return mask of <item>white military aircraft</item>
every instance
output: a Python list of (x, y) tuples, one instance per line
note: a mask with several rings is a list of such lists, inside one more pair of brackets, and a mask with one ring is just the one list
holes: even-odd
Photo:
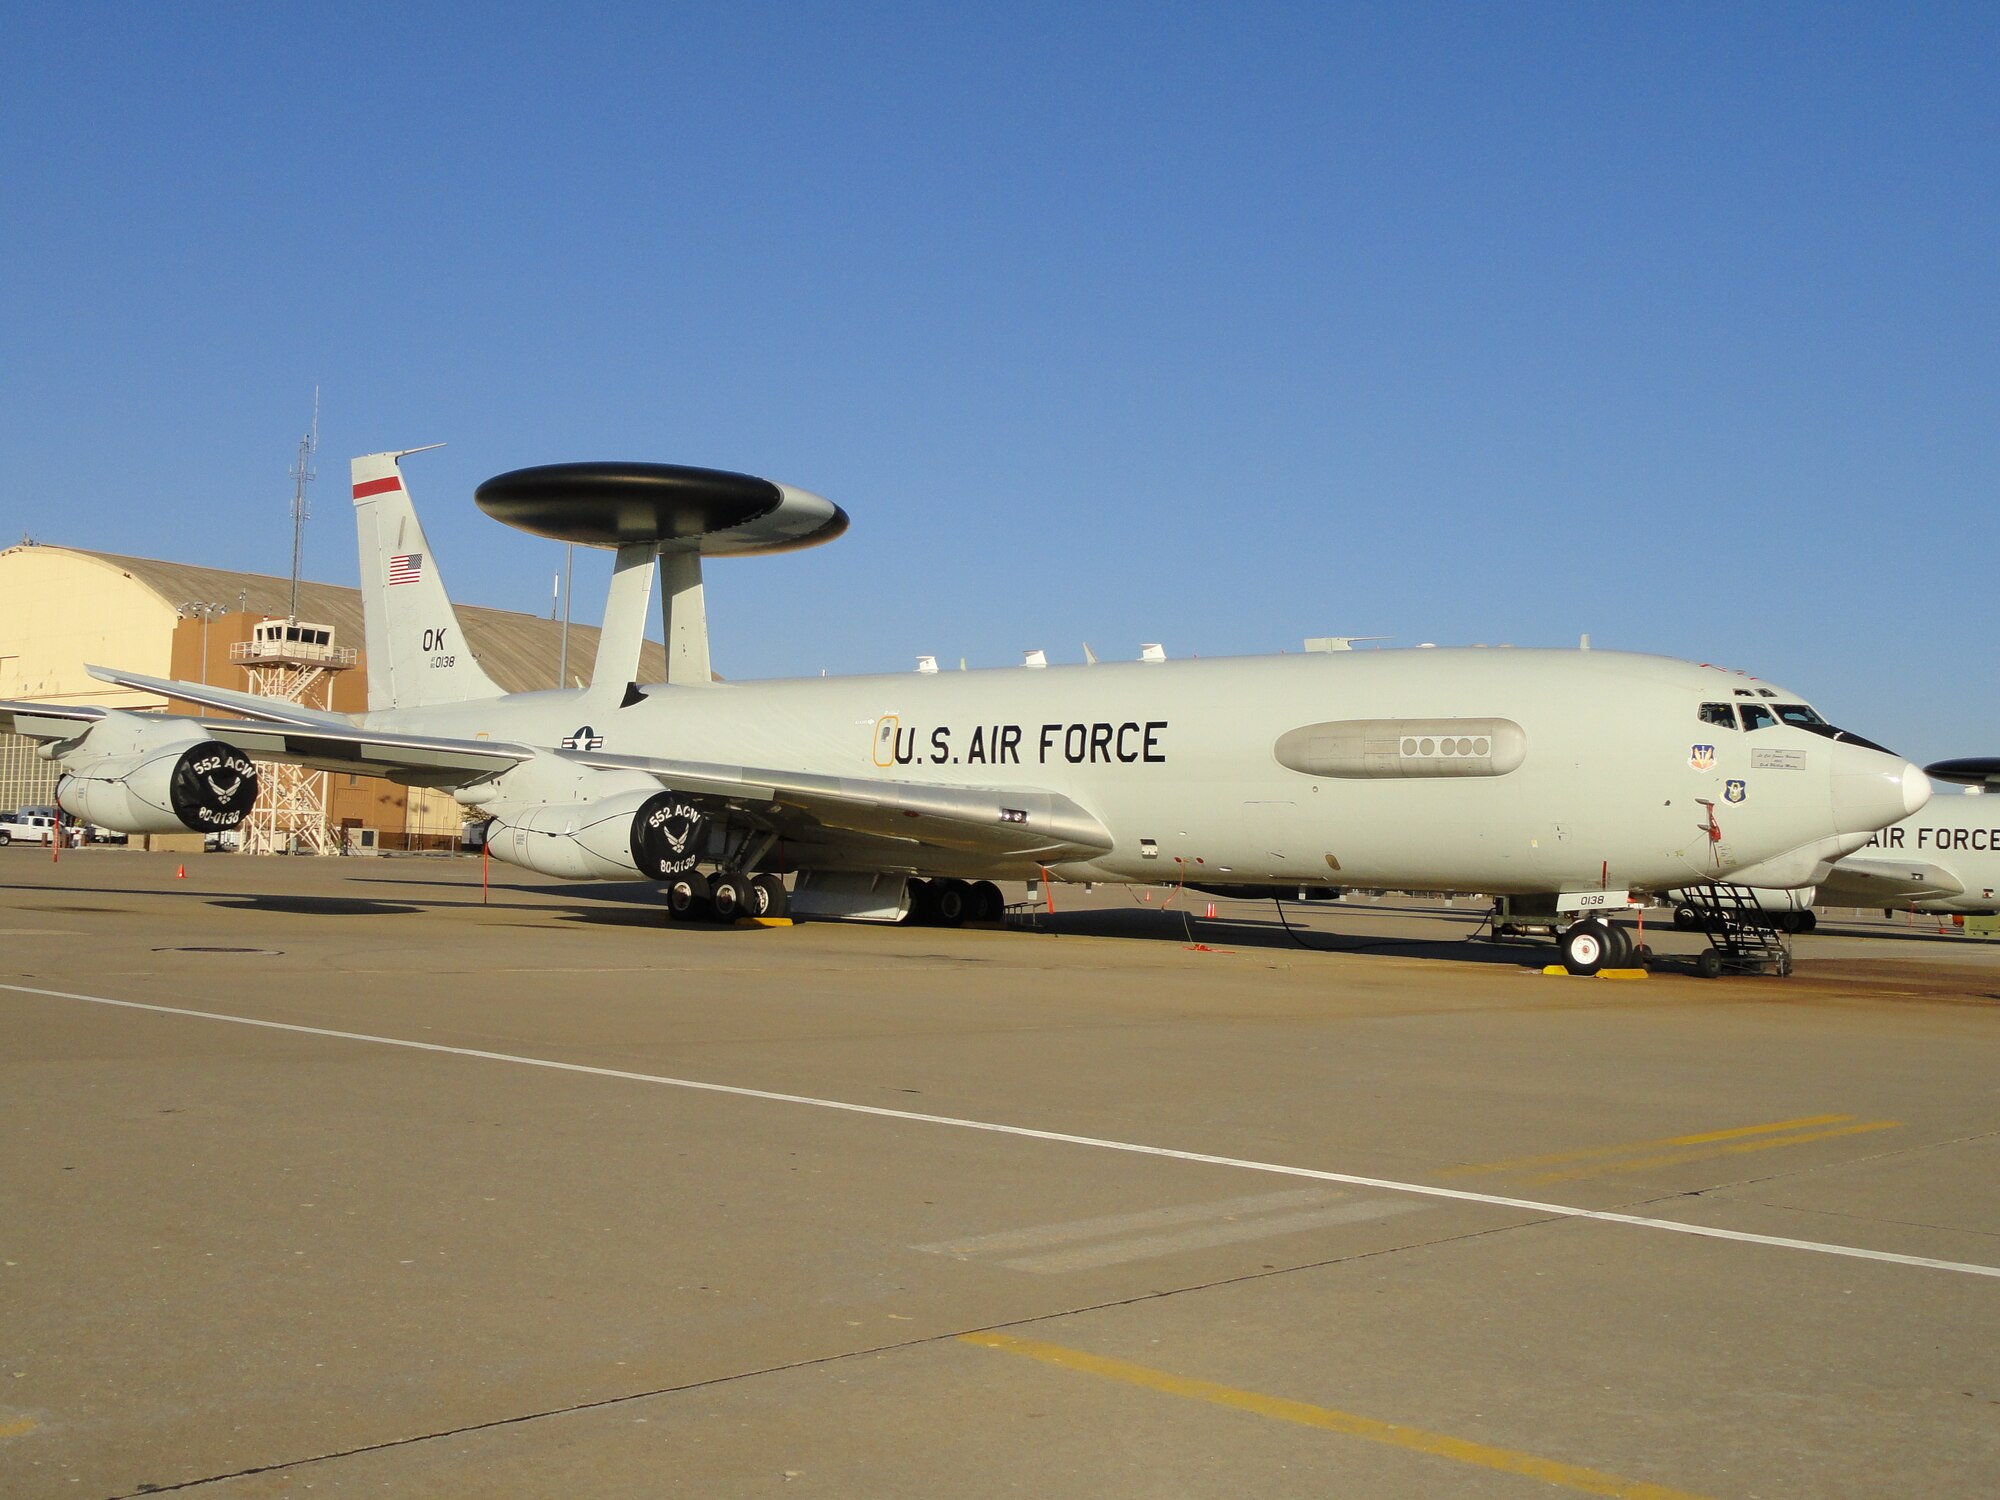
[[(741, 474), (654, 464), (565, 464), (518, 470), (486, 482), (475, 497), (488, 514), (538, 534), (617, 550), (592, 686), (503, 696), (470, 654), (392, 452), (353, 460), (371, 708), (359, 717), (315, 712), (241, 692), (93, 668), (103, 680), (170, 695), (245, 719), (7, 703), (0, 714), (64, 768), (57, 796), (71, 816), (136, 833), (234, 827), (255, 803), (255, 756), (445, 789), (488, 822), (491, 855), (547, 875), (659, 881), (675, 916), (777, 913), (939, 921), (998, 915), (1000, 878), (1307, 890), (1352, 887), (1495, 893), (1568, 924), (1559, 939), (1567, 966), (1588, 973), (1630, 949), (1603, 914), (1644, 893), (1715, 877), (1798, 885), (1924, 805), (1931, 787), (1919, 767), (1829, 727), (1800, 697), (1741, 673), (1649, 656), (1594, 651), (1414, 649), (1170, 661), (1154, 650), (1132, 663), (719, 683), (710, 674), (700, 559), (814, 545), (845, 530), (845, 513), (817, 495)], [(634, 682), (657, 567), (663, 567), (667, 682)], [(1773, 721), (1740, 733), (1739, 713)]]
[[(2000, 796), (1984, 795), (2000, 791), (2000, 758), (1968, 758), (1939, 762), (1925, 769), (1930, 778), (1969, 785), (1969, 795), (1935, 797), (1920, 812), (1875, 834), (1859, 850), (1840, 859), (1813, 885), (1787, 890), (1752, 888), (1748, 900), (1774, 923), (1791, 931), (1810, 930), (1817, 923), (1812, 907), (1872, 907), (1939, 915), (1992, 915), (2000, 912)], [(1701, 924), (1699, 912), (1676, 893), (1676, 925), (1688, 930)]]

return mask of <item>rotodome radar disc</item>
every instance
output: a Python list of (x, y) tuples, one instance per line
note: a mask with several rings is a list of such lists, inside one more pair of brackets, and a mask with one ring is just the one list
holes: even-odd
[(536, 466), (507, 472), (486, 481), (475, 492), (475, 501), (490, 517), (550, 539), (602, 547), (647, 543), (714, 556), (775, 553), (824, 543), (843, 533), (849, 520), (840, 507), (810, 492), (749, 475), (690, 466), (631, 462), (583, 462)]

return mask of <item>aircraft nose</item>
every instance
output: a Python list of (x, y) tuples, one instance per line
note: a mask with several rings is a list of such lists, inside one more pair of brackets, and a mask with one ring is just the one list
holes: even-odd
[(1896, 823), (1920, 810), (1931, 797), (1931, 781), (1919, 767), (1892, 754), (1841, 741), (1832, 747), (1831, 794), (1836, 828), (1843, 833), (1872, 832)]

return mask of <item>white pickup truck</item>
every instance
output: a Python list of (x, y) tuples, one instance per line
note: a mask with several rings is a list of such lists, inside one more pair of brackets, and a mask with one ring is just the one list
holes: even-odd
[(18, 811), (0, 812), (0, 845), (19, 842), (51, 844), (55, 836), (56, 818), (54, 810), (46, 808), (31, 808)]

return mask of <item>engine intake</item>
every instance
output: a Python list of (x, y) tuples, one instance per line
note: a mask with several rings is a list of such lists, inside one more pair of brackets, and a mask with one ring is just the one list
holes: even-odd
[(75, 820), (134, 834), (225, 831), (236, 828), (249, 816), (259, 794), (259, 778), (253, 762), (242, 752), (218, 740), (177, 739), (155, 746), (142, 743), (151, 735), (141, 732), (140, 747), (116, 753), (92, 753), (95, 729), (78, 751), (64, 758), (66, 774), (57, 782), (56, 801)]
[(628, 789), (590, 801), (496, 807), (487, 835), (487, 847), (494, 858), (544, 874), (567, 879), (631, 879), (667, 880), (691, 870), (707, 852), (707, 818), (698, 808), (677, 793)]

